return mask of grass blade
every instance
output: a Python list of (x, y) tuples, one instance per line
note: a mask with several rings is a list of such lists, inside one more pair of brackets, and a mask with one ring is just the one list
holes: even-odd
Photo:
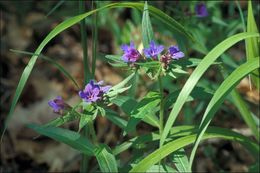
[[(190, 156), (190, 168), (191, 168), (195, 153), (200, 141), (202, 138), (214, 115), (221, 105), (227, 95), (238, 83), (241, 79), (247, 75), (252, 71), (260, 67), (259, 58), (255, 58), (240, 66), (233, 72), (228, 76), (216, 91), (214, 95), (208, 105), (202, 119), (199, 129), (200, 129)], [(257, 127), (254, 122), (249, 122), (254, 124), (254, 131), (257, 135), (257, 138), (259, 138), (259, 132)]]
[(186, 100), (201, 77), (208, 68), (221, 54), (236, 43), (244, 39), (252, 37), (259, 37), (259, 33), (241, 33), (230, 37), (223, 41), (219, 44), (206, 55), (201, 62), (196, 68), (185, 84), (180, 93), (176, 101), (167, 121), (165, 127), (163, 131), (162, 137), (160, 141), (160, 145), (164, 145), (163, 144), (172, 126), (178, 115)]
[[(250, 38), (246, 39), (246, 52), (247, 60), (251, 60), (253, 58), (259, 57), (259, 48), (260, 46), (258, 38)], [(255, 20), (252, 7), (252, 2), (250, 1), (248, 1), (248, 8), (247, 25), (247, 32), (253, 32), (258, 33), (258, 29)], [(250, 76), (254, 85), (256, 86), (259, 91), (260, 87), (259, 74), (259, 69), (257, 69), (253, 72), (252, 72)]]
[[(179, 138), (164, 145), (147, 156), (131, 169), (130, 172), (144, 172), (150, 168), (150, 167), (158, 162), (170, 154), (194, 142), (196, 138), (196, 134), (192, 135), (190, 135), (183, 137)], [(202, 138), (203, 140), (207, 139), (218, 138), (239, 142), (243, 145), (256, 157), (258, 157), (259, 150), (259, 146), (246, 137), (242, 135), (227, 129), (217, 128), (218, 129), (216, 129), (206, 132)]]

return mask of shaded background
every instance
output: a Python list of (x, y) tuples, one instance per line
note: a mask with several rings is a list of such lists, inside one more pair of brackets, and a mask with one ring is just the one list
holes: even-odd
[[(79, 101), (78, 92), (74, 85), (59, 72), (54, 66), (39, 58), (30, 76), (1, 145), (1, 152), (0, 171), (5, 172), (12, 172), (23, 171), (30, 172), (41, 171), (45, 172), (61, 171), (78, 172), (81, 157), (79, 153), (65, 145), (54, 141), (46, 137), (41, 137), (36, 140), (32, 138), (38, 135), (24, 125), (30, 123), (43, 124), (57, 117), (48, 106), (47, 101), (59, 95), (63, 96), (67, 102), (72, 105)], [(31, 57), (11, 52), (10, 49), (23, 50), (34, 52), (46, 35), (58, 24), (69, 17), (79, 14), (77, 1), (67, 1), (50, 13), (59, 1), (0, 1), (1, 13), (0, 21), (1, 41), (1, 55), (0, 64), (1, 82), (0, 91), (1, 103), (0, 107), (1, 115), (1, 129), (10, 107), (12, 98), (22, 72)], [(211, 49), (218, 43), (228, 37), (243, 30), (243, 26), (235, 3), (228, 1), (211, 1), (206, 3), (209, 11), (209, 16), (205, 18), (197, 18), (194, 14), (194, 7), (197, 2), (163, 1), (153, 1), (149, 3), (160, 9), (177, 20), (193, 33), (204, 46), (203, 48), (198, 48), (189, 43), (180, 45), (185, 52), (187, 58), (191, 57), (202, 58), (203, 52)], [(127, 70), (112, 68), (103, 57), (107, 54), (122, 54), (119, 46), (132, 40), (140, 45), (141, 40), (141, 12), (130, 9), (121, 8), (121, 9), (104, 10), (98, 14), (98, 57), (95, 77), (97, 81), (102, 80), (111, 85), (118, 84), (127, 74)], [(220, 140), (210, 140), (202, 143), (195, 159), (195, 171), (212, 172), (221, 171), (242, 172), (247, 171), (254, 160), (246, 150), (238, 144)], [(65, 67), (82, 87), (83, 80), (82, 48), (80, 42), (80, 28), (77, 24), (58, 35), (44, 48), (43, 54), (52, 58)], [(246, 125), (233, 105), (228, 98), (213, 120), (212, 125), (235, 129), (247, 136), (252, 136), (250, 129)], [(112, 124), (106, 119), (99, 116), (95, 124), (99, 141), (104, 142), (112, 147), (127, 138), (122, 139), (122, 133), (119, 128)], [(186, 103), (177, 124), (196, 124), (200, 120), (209, 98)], [(254, 88), (250, 89), (247, 77), (239, 84), (238, 89), (249, 105), (252, 111), (259, 117), (259, 93)], [(171, 32), (160, 22), (152, 18), (152, 22), (156, 39), (165, 45), (175, 44), (178, 36)], [(206, 85), (214, 91), (223, 79), (218, 72), (219, 68), (213, 65), (199, 84)], [(156, 90), (157, 86), (144, 74), (139, 81), (135, 98), (140, 98), (145, 95), (148, 90)], [(227, 57), (232, 59), (237, 64), (241, 64), (245, 59), (245, 53), (244, 42), (241, 42), (228, 51)], [(165, 88), (165, 94), (175, 90), (183, 85), (188, 76), (184, 77), (177, 81), (166, 77), (163, 81)], [(91, 47), (91, 18), (87, 18), (88, 54), (92, 56)], [(137, 127), (139, 134), (146, 133), (153, 129), (144, 123), (140, 123)], [(256, 21), (259, 21), (259, 3), (254, 0), (253, 5)], [(78, 127), (78, 122), (72, 122), (63, 127), (76, 131)], [(239, 1), (245, 17), (247, 13), (247, 1)], [(127, 151), (120, 155), (123, 162), (129, 158), (132, 151)], [(90, 171), (95, 167), (96, 161), (92, 158), (89, 163)], [(91, 3), (86, 1), (86, 9), (91, 10)], [(99, 1), (97, 5), (102, 6), (110, 2)], [(120, 111), (115, 106), (113, 110)]]

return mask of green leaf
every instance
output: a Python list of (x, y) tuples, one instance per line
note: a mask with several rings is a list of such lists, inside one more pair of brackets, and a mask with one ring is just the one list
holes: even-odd
[[(178, 172), (174, 169), (166, 165), (154, 165), (150, 167), (146, 172), (147, 173), (153, 173), (158, 172), (162, 173), (160, 172), (165, 173), (163, 172), (168, 173), (170, 172), (171, 173), (176, 173)], [(135, 166), (134, 164), (133, 166)]]
[(95, 155), (99, 165), (101, 171), (104, 172), (118, 172), (117, 163), (115, 157), (112, 153), (111, 149), (107, 146), (103, 144), (98, 146), (95, 151)]
[[(187, 67), (187, 68), (191, 67), (195, 67), (195, 66), (199, 65), (199, 64), (202, 60), (203, 59), (193, 58), (182, 58), (182, 59), (175, 61), (171, 62), (174, 64), (181, 66), (183, 68)], [(221, 64), (221, 62), (215, 62), (213, 63), (212, 64), (212, 65)]]
[(127, 124), (127, 121), (123, 120), (125, 119), (120, 118), (118, 114), (115, 112), (111, 110), (106, 109), (106, 116), (105, 114), (106, 118), (107, 118), (116, 125), (122, 129), (126, 129), (125, 128)]
[[(192, 164), (198, 145), (211, 121), (216, 112), (219, 108), (223, 102), (225, 98), (230, 92), (236, 86), (240, 80), (252, 71), (260, 67), (259, 57), (248, 61), (240, 66), (233, 72), (228, 76), (216, 91), (214, 95), (208, 105), (204, 114), (199, 128), (199, 132), (195, 143), (191, 153), (190, 160), (190, 166), (191, 168)], [(259, 137), (259, 132), (257, 126), (252, 122), (254, 126), (254, 131), (256, 134), (258, 139)]]
[[(125, 2), (121, 3), (113, 3), (91, 11), (85, 13), (68, 19), (64, 21), (55, 27), (44, 39), (38, 47), (35, 52), (35, 55), (33, 55), (24, 70), (22, 74), (16, 89), (15, 94), (12, 101), (10, 110), (6, 120), (4, 124), (1, 140), (6, 129), (8, 123), (14, 111), (16, 105), (18, 101), (26, 83), (39, 55), (47, 44), (56, 36), (63, 31), (84, 19), (85, 18), (97, 12), (105, 9), (114, 8), (135, 8), (139, 10), (143, 10), (144, 4), (142, 3), (136, 3)], [(190, 33), (186, 31), (184, 27), (172, 18), (160, 10), (154, 7), (150, 6), (149, 7), (150, 13), (156, 18), (167, 25), (169, 28), (193, 40), (194, 42), (194, 40)]]
[[(169, 142), (153, 152), (140, 161), (139, 163), (130, 170), (130, 172), (144, 172), (150, 168), (153, 165), (157, 163), (164, 158), (170, 154), (194, 142), (196, 138), (196, 134), (190, 135), (184, 134), (183, 133), (184, 137), (179, 138), (170, 142)], [(217, 138), (234, 141), (240, 142), (243, 145), (256, 157), (258, 157), (259, 150), (259, 146), (248, 138), (242, 135), (227, 129), (219, 128), (215, 128), (211, 130), (204, 134), (203, 139), (203, 140), (208, 139)], [(180, 132), (182, 132), (184, 128), (179, 128)]]
[(90, 143), (90, 141), (86, 138), (84, 138), (79, 134), (75, 132), (65, 129), (54, 127), (45, 127), (33, 124), (29, 124), (28, 127), (34, 130), (38, 133), (49, 137), (57, 141), (64, 143), (77, 150), (83, 153), (91, 156), (95, 154), (93, 152), (95, 148), (95, 146), (94, 145)]
[(116, 97), (117, 98), (111, 100), (111, 102), (120, 107), (126, 114), (130, 115), (131, 113), (131, 112), (138, 103), (136, 100), (131, 97), (127, 96), (120, 96)]
[(107, 58), (109, 60), (119, 63), (124, 63), (124, 61), (120, 58), (123, 56), (119, 55), (106, 55), (105, 58)]
[[(131, 115), (131, 113), (137, 105), (139, 103), (136, 100), (131, 97), (127, 96), (120, 96), (110, 101), (120, 107), (127, 115)], [(153, 114), (148, 115), (150, 116), (146, 116), (141, 120), (155, 127), (157, 127), (159, 126), (159, 122), (158, 118)]]
[[(92, 121), (92, 116), (94, 115), (82, 114), (81, 115), (79, 123), (79, 127), (78, 132), (80, 132), (82, 128), (86, 126), (88, 123)], [(95, 112), (97, 112), (96, 110)]]
[[(255, 38), (257, 37), (253, 38), (250, 38), (246, 39), (246, 50), (247, 60), (251, 60), (252, 59), (260, 56), (259, 53), (259, 46), (260, 48), (259, 38)], [(256, 24), (253, 12), (252, 5), (251, 1), (248, 1), (248, 8), (247, 25), (247, 32), (253, 32), (258, 33), (258, 29)], [(259, 69), (257, 69), (250, 75), (254, 84), (257, 88), (259, 91), (260, 87), (260, 83), (259, 78), (260, 72), (259, 74)]]
[(219, 56), (236, 43), (244, 39), (252, 37), (259, 37), (259, 33), (241, 33), (230, 37), (220, 43), (215, 47), (205, 56), (201, 62), (196, 68), (185, 84), (180, 93), (176, 101), (167, 121), (166, 120), (165, 128), (164, 128), (160, 142), (160, 145), (164, 145), (163, 144), (170, 130), (180, 111), (187, 99), (193, 89), (197, 83), (204, 73), (208, 68)]
[(176, 167), (178, 171), (179, 172), (183, 173), (187, 172), (191, 172), (191, 170), (189, 170), (189, 162), (184, 149), (182, 149), (184, 148), (180, 149), (176, 151), (172, 154), (172, 160)]
[(68, 122), (69, 122), (79, 119), (80, 117), (78, 113), (68, 112), (67, 114), (61, 117), (55, 118), (57, 119), (52, 120), (49, 122), (43, 125), (45, 127), (49, 126), (53, 126), (57, 127), (62, 125)]
[(142, 26), (142, 38), (143, 46), (145, 47), (149, 47), (150, 42), (153, 40), (154, 40), (154, 35), (152, 27), (150, 20), (149, 14), (147, 1), (145, 1), (144, 9), (143, 9)]
[[(140, 121), (146, 117), (148, 117), (152, 114), (154, 114), (154, 111), (160, 102), (160, 94), (157, 92), (149, 92), (135, 107), (132, 111), (130, 116), (130, 120), (128, 122), (126, 129), (125, 129), (127, 133), (134, 131), (136, 126)], [(158, 126), (159, 128), (159, 123)]]
[(117, 90), (121, 89), (134, 77), (135, 73), (133, 73), (130, 75), (122, 81), (116, 85), (110, 88), (109, 92), (107, 94), (108, 96), (112, 94), (110, 93), (113, 92), (113, 93), (119, 91)]

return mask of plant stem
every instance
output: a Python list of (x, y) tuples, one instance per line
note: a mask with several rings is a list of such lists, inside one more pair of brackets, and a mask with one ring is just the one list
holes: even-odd
[[(164, 127), (164, 102), (163, 97), (164, 95), (163, 90), (162, 81), (160, 76), (158, 76), (159, 88), (161, 96), (160, 109), (159, 117), (160, 123), (160, 130), (159, 128), (160, 135), (162, 134)], [(161, 148), (161, 144), (160, 142), (160, 146)]]
[[(96, 61), (96, 57), (97, 41), (97, 36), (98, 38), (97, 33), (98, 33), (97, 20), (98, 14), (97, 12), (93, 14), (92, 19), (92, 68), (91, 70), (92, 74), (92, 78), (96, 77), (95, 76)], [(93, 0), (92, 1), (92, 10), (93, 10), (98, 7), (98, 2), (96, 2)]]
[[(164, 97), (162, 82), (161, 76), (159, 74), (158, 79), (159, 85), (159, 89), (161, 96), (160, 109), (159, 116), (160, 126), (159, 130), (160, 136), (162, 135), (164, 127), (164, 100), (163, 95)], [(159, 172), (161, 172), (161, 161), (159, 161)], [(162, 145), (162, 144), (160, 141), (159, 146), (160, 149)], [(163, 163), (165, 160), (164, 158)]]
[[(88, 64), (88, 60), (87, 55), (88, 55), (87, 44), (87, 39), (86, 26), (84, 18), (80, 23), (81, 38), (81, 42), (83, 51), (83, 56), (84, 74), (84, 86), (87, 84), (90, 79), (91, 75)], [(89, 156), (84, 154), (82, 154), (81, 166), (80, 167), (80, 172), (86, 172), (88, 169), (88, 164)], [(79, 13), (84, 13), (86, 9), (85, 8), (85, 4), (84, 0), (79, 0)], [(87, 137), (88, 135), (88, 130), (87, 126), (83, 128), (83, 136)]]
[[(83, 51), (83, 57), (84, 73), (84, 85), (86, 85), (90, 79), (91, 77), (91, 73), (89, 68), (88, 59), (88, 53), (87, 40), (87, 36), (85, 20), (84, 18), (80, 23), (81, 38), (81, 42)], [(84, 13), (86, 9), (85, 8), (85, 4), (84, 0), (79, 0), (79, 9), (80, 13)]]
[(95, 130), (94, 125), (94, 123), (92, 119), (89, 123), (89, 131), (92, 138), (92, 140), (93, 144), (97, 144), (97, 139)]

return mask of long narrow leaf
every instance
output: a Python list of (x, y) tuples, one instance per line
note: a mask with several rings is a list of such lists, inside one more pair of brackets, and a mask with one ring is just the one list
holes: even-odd
[[(147, 156), (131, 169), (130, 172), (144, 172), (150, 168), (150, 167), (158, 162), (170, 154), (194, 142), (196, 138), (196, 135), (190, 135), (188, 136), (182, 137), (168, 143), (164, 145)], [(244, 136), (229, 130), (223, 129), (218, 129), (218, 130), (205, 133), (202, 139), (205, 140), (205, 139), (220, 138), (222, 139), (235, 141), (239, 142), (248, 148), (255, 157), (258, 157), (259, 148), (258, 144), (251, 142), (250, 143), (248, 138)]]
[(64, 143), (81, 152), (88, 155), (94, 155), (94, 152), (95, 146), (92, 144), (90, 142), (87, 138), (83, 138), (80, 134), (77, 133), (66, 129), (54, 127), (45, 127), (33, 124), (31, 124), (27, 126), (42, 135), (43, 135), (47, 136), (57, 141)]
[[(253, 58), (259, 57), (259, 46), (260, 46), (258, 38), (250, 38), (246, 39), (246, 50), (247, 60), (249, 60)], [(258, 29), (256, 24), (253, 12), (252, 5), (251, 1), (249, 0), (248, 3), (248, 8), (247, 25), (247, 32), (254, 32), (258, 33)], [(259, 77), (259, 69), (257, 69), (250, 75), (252, 79), (253, 82), (257, 88), (258, 89), (260, 88)]]
[[(213, 97), (209, 103), (203, 116), (200, 126), (198, 135), (190, 157), (190, 165), (192, 165), (193, 159), (195, 155), (195, 153), (200, 141), (202, 138), (214, 115), (220, 106), (223, 102), (228, 93), (236, 86), (241, 79), (260, 66), (259, 59), (259, 57), (254, 59), (240, 66), (233, 72), (228, 76), (216, 91)], [(259, 132), (258, 130), (256, 125), (254, 128), (258, 135), (257, 138), (259, 138)]]
[(185, 84), (178, 97), (170, 114), (163, 131), (162, 137), (160, 141), (160, 145), (163, 145), (168, 134), (181, 109), (185, 102), (188, 97), (199, 80), (204, 73), (213, 62), (225, 51), (236, 43), (244, 39), (252, 37), (259, 37), (259, 33), (241, 33), (230, 37), (223, 41), (219, 44), (206, 55), (201, 62), (194, 71)]
[(106, 173), (109, 172), (113, 172), (111, 173), (118, 172), (117, 165), (117, 163), (115, 157), (112, 153), (111, 149), (107, 146), (105, 145), (101, 145), (97, 147), (95, 151), (95, 155), (96, 157), (101, 171)]
[[(157, 131), (152, 133), (136, 137), (129, 140), (115, 147), (113, 150), (114, 155), (116, 155), (128, 149), (133, 146), (138, 145), (145, 143), (156, 141), (160, 139), (160, 136)], [(176, 138), (197, 134), (199, 129), (198, 128), (197, 126), (176, 126), (170, 130), (169, 138), (167, 138), (167, 140), (171, 140)], [(241, 138), (241, 135), (236, 132), (232, 131), (231, 130), (218, 127), (214, 127), (210, 126), (206, 131), (206, 133), (224, 132), (227, 131), (227, 133), (232, 134), (230, 133), (240, 136)], [(244, 145), (246, 148), (247, 149), (252, 152), (253, 155), (256, 156), (258, 155), (257, 150), (251, 150), (252, 148), (251, 149), (252, 144), (254, 147), (255, 143), (250, 140), (248, 140), (248, 143), (252, 143), (249, 145)], [(247, 138), (243, 136), (244, 139), (248, 139)]]

